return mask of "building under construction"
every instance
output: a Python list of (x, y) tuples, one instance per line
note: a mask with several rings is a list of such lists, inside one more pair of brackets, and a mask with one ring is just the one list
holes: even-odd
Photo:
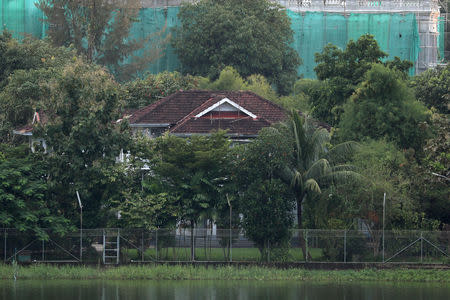
[[(367, 33), (374, 35), (382, 50), (390, 54), (390, 58), (397, 56), (414, 62), (414, 67), (410, 74), (419, 73), (444, 61), (445, 51), (445, 40), (447, 24), (447, 17), (448, 0), (289, 0), (273, 0), (285, 7), (291, 20), (294, 33), (294, 41), (292, 46), (297, 50), (304, 63), (299, 67), (298, 73), (307, 78), (314, 78), (314, 53), (321, 52), (325, 44), (332, 43), (343, 49), (350, 39), (356, 40), (360, 36)], [(41, 21), (43, 14), (36, 7), (33, 0), (0, 0), (0, 24), (12, 32), (16, 37), (20, 37), (24, 32), (40, 38), (44, 37), (46, 29)], [(177, 16), (181, 3), (195, 0), (142, 0), (142, 8), (140, 14), (140, 22), (134, 24), (131, 34), (134, 38), (144, 37), (151, 33), (159, 32), (164, 29), (169, 33), (171, 28), (180, 24)], [(176, 55), (171, 47), (168, 45), (164, 55), (149, 68), (152, 73), (176, 70), (180, 65)]]

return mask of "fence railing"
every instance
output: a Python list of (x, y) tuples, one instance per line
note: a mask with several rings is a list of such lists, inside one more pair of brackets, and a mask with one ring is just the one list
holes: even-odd
[[(254, 242), (247, 238), (243, 230), (215, 229), (196, 229), (192, 232), (189, 228), (184, 229), (161, 229), (150, 231), (142, 229), (85, 229), (62, 236), (48, 231), (48, 239), (41, 240), (31, 235), (12, 229), (0, 229), (0, 257), (6, 264), (15, 261), (19, 263), (40, 262), (59, 262), (116, 264), (142, 262), (182, 262), (197, 261), (220, 262), (261, 262), (261, 251)], [(305, 229), (303, 230), (292, 230), (291, 240), (282, 246), (267, 243), (264, 251), (266, 260), (273, 262), (340, 262), (349, 263), (354, 262), (399, 263), (450, 263), (450, 231), (383, 231), (351, 230), (329, 230)]]

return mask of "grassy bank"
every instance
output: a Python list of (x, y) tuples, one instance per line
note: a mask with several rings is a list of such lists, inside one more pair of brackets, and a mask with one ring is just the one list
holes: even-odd
[(289, 280), (331, 282), (383, 281), (398, 282), (450, 282), (450, 270), (444, 270), (401, 269), (383, 270), (368, 269), (360, 270), (335, 270), (331, 271), (325, 270), (281, 269), (258, 267), (244, 267), (240, 268), (228, 266), (213, 268), (186, 266), (167, 266), (163, 265), (155, 266), (124, 266), (113, 268), (101, 268), (78, 266), (60, 266), (42, 265), (22, 266), (0, 265), (0, 280), (12, 280), (15, 273), (18, 280), (27, 279), (87, 279), (154, 280)]

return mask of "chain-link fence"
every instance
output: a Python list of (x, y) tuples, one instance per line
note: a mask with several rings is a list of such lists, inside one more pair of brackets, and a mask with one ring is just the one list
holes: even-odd
[(249, 239), (242, 230), (218, 229), (201, 229), (179, 228), (177, 229), (160, 229), (151, 231), (142, 229), (85, 229), (62, 236), (49, 231), (47, 240), (43, 240), (13, 229), (0, 229), (0, 257), (6, 264), (14, 260), (19, 263), (40, 262), (62, 262), (108, 264), (115, 264), (141, 262), (183, 262), (196, 261), (219, 262), (259, 262), (263, 256), (267, 262), (325, 262), (432, 263), (450, 263), (450, 231), (397, 231), (341, 230), (319, 230), (315, 229), (293, 230), (290, 241), (282, 246), (274, 246), (267, 242), (259, 246)]

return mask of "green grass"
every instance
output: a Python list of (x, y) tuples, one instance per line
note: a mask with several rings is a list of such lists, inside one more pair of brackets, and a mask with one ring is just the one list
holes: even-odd
[(100, 268), (81, 266), (56, 266), (39, 264), (26, 267), (22, 266), (0, 265), (0, 280), (12, 280), (15, 272), (18, 280), (29, 279), (45, 280), (56, 279), (85, 279), (132, 280), (256, 280), (293, 280), (298, 281), (335, 282), (378, 282), (382, 281), (397, 282), (450, 282), (450, 270), (401, 269), (381, 270), (372, 269), (354, 270), (334, 270), (330, 271), (322, 270), (288, 269), (281, 269), (261, 267), (239, 267), (223, 266), (219, 267), (169, 266), (165, 265), (125, 266), (110, 268)]
[[(158, 251), (158, 261), (190, 261), (190, 248), (175, 248), (169, 247)], [(233, 261), (250, 262), (260, 261), (260, 253), (258, 249), (254, 248), (236, 248), (232, 250), (232, 257)], [(198, 261), (227, 261), (222, 248), (214, 248), (210, 249), (196, 248), (196, 255), (195, 259)], [(290, 249), (288, 254), (285, 258), (280, 258), (276, 250), (272, 252), (271, 261), (280, 261), (293, 262), (304, 261), (304, 259), (300, 249)], [(128, 261), (132, 260), (136, 261), (140, 261), (142, 258), (137, 249), (122, 249), (121, 251)], [(144, 261), (152, 261), (156, 259), (156, 249), (147, 249), (144, 254)], [(322, 256), (322, 249), (310, 249), (310, 253), (314, 261)]]

